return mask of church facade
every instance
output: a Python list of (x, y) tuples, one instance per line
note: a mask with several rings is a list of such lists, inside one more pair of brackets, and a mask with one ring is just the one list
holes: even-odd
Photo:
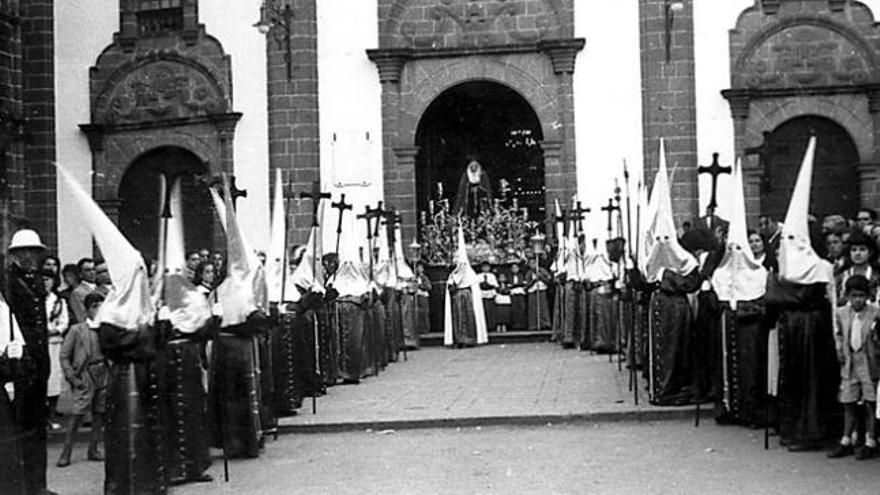
[[(880, 34), (874, 20), (880, 1), (824, 0), (613, 0), (605, 3), (574, 0), (180, 0), (6, 0), (0, 9), (0, 87), (0, 143), (5, 165), (4, 189), (11, 225), (34, 225), (65, 262), (92, 253), (52, 166), (57, 163), (91, 188), (94, 197), (146, 255), (155, 254), (161, 201), (159, 174), (183, 179), (188, 248), (212, 247), (219, 238), (206, 187), (223, 173), (234, 174), (245, 232), (257, 247), (268, 242), (269, 204), (276, 168), (296, 191), (308, 191), (315, 180), (336, 198), (342, 193), (360, 209), (381, 199), (403, 213), (405, 243), (412, 239), (428, 202), (453, 193), (469, 160), (479, 160), (497, 188), (518, 199), (534, 220), (543, 219), (557, 198), (566, 206), (574, 195), (594, 211), (588, 223), (596, 236), (604, 236), (605, 220), (600, 211), (617, 186), (634, 194), (639, 182), (651, 182), (658, 163), (659, 140), (664, 138), (672, 177), (674, 209), (679, 222), (705, 214), (712, 182), (697, 172), (718, 154), (720, 166), (744, 158), (748, 212), (782, 216), (809, 133), (819, 136), (813, 213), (852, 215), (858, 206), (880, 207)], [(293, 241), (304, 243), (312, 209), (307, 202), (293, 205)], [(718, 215), (725, 216), (727, 177), (718, 178)], [(623, 181), (624, 165), (631, 173), (629, 184)]]

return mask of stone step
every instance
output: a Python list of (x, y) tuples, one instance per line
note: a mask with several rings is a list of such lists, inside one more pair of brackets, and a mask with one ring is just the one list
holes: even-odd
[[(535, 343), (538, 342), (549, 342), (553, 333), (549, 331), (519, 331), (497, 332), (488, 332), (489, 344)], [(420, 342), (423, 347), (434, 347), (443, 345), (443, 333), (439, 332), (420, 334)]]

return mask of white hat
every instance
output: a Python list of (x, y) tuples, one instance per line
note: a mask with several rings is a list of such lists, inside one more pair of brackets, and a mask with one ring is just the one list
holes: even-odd
[(15, 232), (12, 237), (9, 250), (21, 248), (35, 248), (48, 249), (41, 241), (39, 234), (35, 231), (30, 229), (24, 229)]

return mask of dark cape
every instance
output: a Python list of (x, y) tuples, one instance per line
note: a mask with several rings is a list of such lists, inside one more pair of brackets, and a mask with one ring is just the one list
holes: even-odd
[(726, 352), (722, 348), (722, 358), (724, 367), (722, 371), (722, 386), (719, 395), (716, 399), (716, 416), (721, 422), (752, 426), (759, 426), (765, 423), (767, 416), (767, 359), (769, 330), (765, 316), (764, 298), (752, 301), (738, 301), (736, 311), (732, 310), (728, 304), (724, 303), (722, 317), (726, 325), (725, 332)]
[[(582, 343), (586, 332), (589, 327), (587, 319), (589, 317), (588, 308), (588, 294), (585, 290), (584, 283), (577, 281), (570, 281), (565, 284), (565, 288), (563, 294), (562, 311), (561, 315), (563, 319), (562, 324), (563, 331), (561, 343), (566, 347), (573, 347)], [(560, 294), (557, 289), (557, 300)]]
[(271, 317), (274, 323), (270, 330), (270, 338), (273, 363), (273, 396), (271, 400), (275, 414), (279, 417), (292, 416), (301, 405), (302, 398), (297, 393), (295, 382), (295, 355), (296, 337), (294, 328), (297, 317), (295, 312), (283, 312), (279, 313), (277, 304), (273, 304), (271, 311)]
[(720, 319), (722, 314), (721, 304), (714, 290), (700, 290), (696, 296), (697, 304), (697, 310), (691, 338), (692, 365), (694, 402), (701, 404), (715, 400), (722, 395), (723, 381), (721, 331)]
[(406, 350), (416, 349), (420, 347), (418, 312), (418, 299), (416, 287), (408, 285), (406, 289), (400, 292), (401, 298), (401, 312), (403, 339), (403, 345)]
[(319, 301), (319, 306), (315, 309), (318, 320), (320, 341), (319, 350), (321, 379), (323, 380), (324, 390), (328, 387), (335, 385), (339, 379), (339, 340), (338, 325), (335, 315), (335, 291), (328, 289), (328, 293)]
[(562, 343), (564, 339), (566, 317), (565, 296), (567, 287), (565, 274), (560, 274), (555, 277), (555, 295), (553, 304), (552, 327), (552, 340), (556, 342)]
[(202, 349), (207, 328), (193, 334), (183, 334), (167, 328), (163, 333), (164, 340), (159, 361), (161, 365), (160, 382), (160, 405), (163, 416), (166, 469), (171, 480), (194, 480), (200, 477), (211, 464), (206, 426), (207, 422), (206, 412), (207, 398), (202, 381), (203, 366)]
[(13, 415), (13, 410), (11, 402), (4, 385), (13, 381), (22, 372), (23, 361), (9, 359), (4, 354), (0, 356), (0, 493), (14, 495), (25, 495), (24, 466), (24, 461)]
[(106, 495), (165, 494), (168, 489), (168, 475), (166, 468), (163, 430), (160, 416), (159, 371), (157, 360), (158, 331), (154, 326), (135, 331), (127, 330), (105, 323), (98, 329), (102, 354), (111, 362), (107, 391), (106, 415), (104, 424), (105, 462), (105, 475), (104, 490)]
[(388, 362), (396, 362), (399, 358), (399, 352), (403, 345), (403, 340), (402, 315), (399, 297), (399, 291), (386, 287), (381, 291), (382, 306), (384, 310), (385, 345), (388, 358)]
[[(418, 288), (416, 300), (417, 315), (416, 316), (416, 331), (419, 335), (431, 332), (431, 299), (432, 283), (426, 276), (422, 275), (418, 277)], [(441, 321), (437, 328), (442, 329), (442, 300), (441, 300), (439, 317)], [(439, 297), (443, 298), (442, 293)], [(441, 293), (444, 291), (440, 290)]]
[(618, 314), (617, 299), (613, 291), (611, 282), (605, 282), (594, 286), (589, 292), (590, 309), (589, 316), (589, 323), (591, 343), (590, 347), (593, 351), (601, 353), (613, 353), (617, 350)]
[(451, 284), (448, 289), (451, 299), (451, 310), (453, 342), (456, 345), (472, 346), (477, 344), (477, 339), (476, 316), (475, 317), (472, 297), (481, 297), (469, 287), (454, 288)]
[(686, 296), (699, 288), (701, 279), (699, 273), (696, 269), (685, 275), (680, 275), (668, 270), (664, 271), (662, 279), (657, 285), (652, 295), (648, 317), (649, 323), (649, 355), (651, 403), (657, 405), (683, 405), (692, 403), (693, 398), (692, 383), (692, 358), (691, 333), (693, 324), (690, 305)]
[(340, 377), (344, 383), (358, 383), (361, 377), (365, 375), (369, 357), (366, 352), (368, 339), (365, 333), (365, 323), (367, 316), (367, 312), (365, 308), (367, 296), (343, 296), (337, 298), (334, 304), (334, 317), (338, 323), (338, 328), (340, 341), (339, 370)]
[(209, 397), (208, 408), (211, 420), (212, 436), (216, 447), (224, 447), (228, 457), (258, 457), (262, 443), (261, 407), (262, 391), (259, 374), (257, 334), (266, 330), (266, 317), (255, 311), (244, 323), (217, 329), (214, 335), (209, 380)]
[[(293, 390), (287, 392), (288, 400), (292, 394), (294, 403), (300, 403), (305, 397), (318, 397), (324, 393), (325, 388), (316, 363), (316, 358), (320, 360), (320, 345), (322, 335), (318, 313), (321, 309), (322, 295), (314, 292), (306, 292), (296, 303), (288, 304), (288, 310), (293, 316), (290, 328), (292, 332), (292, 368)], [(316, 338), (319, 345), (318, 353), (316, 355)]]
[(765, 298), (771, 321), (778, 321), (779, 339), (778, 415), (780, 439), (788, 443), (809, 445), (821, 442), (834, 432), (831, 420), (838, 407), (836, 397), (839, 381), (839, 372), (832, 329), (831, 311), (826, 296), (825, 284), (799, 285), (780, 282), (771, 274), (769, 278)]

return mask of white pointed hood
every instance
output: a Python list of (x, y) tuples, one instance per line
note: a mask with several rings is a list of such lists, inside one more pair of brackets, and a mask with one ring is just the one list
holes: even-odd
[(109, 273), (113, 283), (113, 288), (102, 305), (97, 318), (99, 322), (113, 325), (128, 330), (136, 330), (147, 326), (152, 323), (155, 311), (150, 298), (147, 271), (141, 254), (130, 243), (81, 185), (74, 180), (60, 164), (57, 168), (69, 189), (69, 195), (74, 201), (81, 215), (80, 218), (91, 232), (107, 264)]
[(761, 297), (765, 294), (767, 272), (761, 263), (757, 262), (749, 246), (747, 233), (742, 168), (741, 160), (737, 159), (732, 176), (734, 188), (731, 209), (731, 217), (725, 254), (712, 276), (712, 285), (721, 301), (751, 301)]
[(169, 203), (171, 217), (167, 221), (167, 236), (163, 258), (165, 264), (162, 291), (164, 305), (168, 307), (170, 314), (169, 320), (174, 328), (182, 333), (191, 334), (203, 328), (212, 315), (211, 308), (207, 300), (192, 284), (186, 275), (186, 268), (181, 181), (178, 177), (172, 185)]
[(394, 231), (395, 238), (394, 249), (397, 266), (397, 277), (403, 286), (404, 282), (415, 278), (414, 272), (407, 261), (404, 255), (400, 226), (396, 224)]
[(833, 279), (833, 269), (830, 263), (820, 258), (812, 248), (809, 233), (808, 216), (810, 201), (810, 193), (816, 143), (816, 137), (812, 136), (809, 141), (793, 192), (780, 237), (780, 243), (778, 260), (780, 280), (797, 284), (830, 283)]
[(557, 245), (558, 246), (556, 259), (555, 259), (551, 268), (554, 273), (558, 274), (562, 274), (566, 273), (566, 264), (567, 246), (564, 227), (566, 221), (562, 218), (562, 214), (558, 198), (554, 199), (555, 207), (555, 216), (554, 221)]
[(477, 275), (471, 266), (469, 262), (463, 231), (459, 225), (457, 236), (457, 249), (454, 258), (455, 267), (448, 277), (448, 282), (459, 287), (472, 287), (478, 283), (478, 279)]
[[(243, 237), (231, 198), (228, 181), (224, 175), (224, 187), (223, 210), (226, 214), (227, 260), (227, 276), (216, 290), (218, 301), (223, 311), (221, 327), (228, 327), (244, 323), (249, 315), (256, 311), (266, 311), (266, 288), (264, 271), (254, 252)], [(212, 194), (216, 202), (219, 198), (212, 189)], [(218, 214), (222, 208), (217, 208)]]
[[(322, 259), (323, 257), (321, 225), (317, 227), (312, 227), (307, 245), (301, 260), (294, 271), (291, 277), (293, 282), (297, 287), (301, 287), (309, 291), (323, 293), (324, 289), (323, 284), (324, 276)], [(324, 199), (322, 199), (319, 207), (319, 211), (323, 210)]]
[(686, 275), (698, 267), (698, 262), (692, 255), (679, 244), (674, 223), (666, 163), (664, 143), (661, 139), (659, 165), (648, 210), (652, 209), (651, 202), (656, 203), (656, 212), (649, 230), (652, 240), (646, 259), (646, 277), (649, 282), (657, 282), (662, 269), (668, 270), (681, 275)]
[(565, 255), (563, 267), (563, 271), (566, 275), (568, 281), (578, 282), (583, 280), (583, 269), (582, 254), (579, 249), (578, 238), (575, 232), (576, 228), (571, 228), (567, 237), (564, 241), (565, 250)]
[(381, 287), (397, 288), (398, 282), (393, 261), (389, 254), (389, 248), (388, 235), (386, 226), (380, 223), (376, 245), (378, 252), (376, 261), (373, 267), (374, 271), (374, 278), (377, 284)]
[(284, 279), (283, 272), (285, 263), (285, 235), (286, 223), (284, 201), (284, 195), (282, 179), (282, 170), (276, 168), (275, 188), (270, 229), (270, 239), (267, 252), (266, 271), (266, 276), (268, 291), (268, 298), (270, 302), (280, 302), (282, 284)]
[(364, 275), (363, 265), (358, 252), (359, 243), (357, 238), (355, 222), (355, 215), (351, 214), (343, 218), (344, 227), (341, 234), (339, 260), (339, 264), (334, 278), (333, 287), (340, 296), (360, 297), (369, 291), (369, 279)]
[(591, 248), (589, 254), (584, 263), (585, 269), (585, 280), (595, 283), (602, 283), (611, 280), (614, 276), (611, 262), (607, 253), (607, 248), (606, 244), (598, 239), (594, 238), (591, 243)]

